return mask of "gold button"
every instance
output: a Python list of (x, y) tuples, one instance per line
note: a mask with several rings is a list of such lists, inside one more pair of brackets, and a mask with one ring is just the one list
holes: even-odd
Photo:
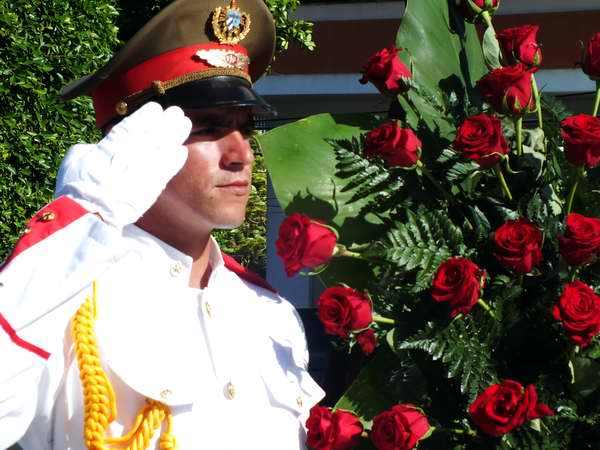
[(120, 115), (123, 116), (127, 114), (128, 110), (128, 104), (124, 101), (119, 101), (115, 106), (115, 110), (119, 116)]
[(297, 402), (298, 407), (302, 407), (303, 405), (303, 400), (301, 396), (298, 396), (296, 400)]
[(182, 264), (178, 261), (173, 264), (172, 264), (170, 268), (170, 272), (173, 277), (180, 275), (183, 269), (183, 268)]
[(235, 396), (235, 389), (234, 385), (230, 382), (226, 384), (226, 394), (228, 398), (228, 399), (232, 400)]
[(206, 312), (209, 318), (211, 318), (212, 314), (212, 308), (210, 304), (210, 303), (206, 302), (205, 305)]
[(48, 212), (44, 212), (40, 217), (40, 220), (43, 222), (48, 222), (53, 220), (56, 218), (56, 214), (55, 213), (51, 211), (46, 211)]
[(161, 398), (165, 399), (166, 400), (172, 396), (172, 392), (168, 389), (164, 389), (160, 394)]

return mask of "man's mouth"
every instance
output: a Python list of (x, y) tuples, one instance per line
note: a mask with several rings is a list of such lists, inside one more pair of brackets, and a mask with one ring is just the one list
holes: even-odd
[(240, 180), (218, 185), (217, 184), (217, 188), (221, 189), (226, 190), (236, 195), (244, 195), (248, 194), (250, 186), (249, 181)]

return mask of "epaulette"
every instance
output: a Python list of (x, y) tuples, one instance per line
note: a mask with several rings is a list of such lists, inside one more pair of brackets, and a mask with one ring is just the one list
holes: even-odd
[(55, 200), (41, 209), (30, 219), (17, 242), (11, 253), (0, 267), (0, 271), (9, 265), (9, 263), (20, 254), (29, 248), (37, 244), (56, 232), (70, 224), (84, 215), (88, 212), (80, 205), (76, 202), (64, 196)]

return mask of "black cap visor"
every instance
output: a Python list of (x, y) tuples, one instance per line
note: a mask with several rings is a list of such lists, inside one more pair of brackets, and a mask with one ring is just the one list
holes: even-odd
[(191, 81), (168, 90), (162, 95), (152, 98), (152, 101), (156, 101), (164, 107), (173, 106), (178, 106), (184, 109), (198, 109), (226, 107), (248, 107), (252, 109), (253, 114), (263, 116), (276, 116), (278, 112), (253, 90), (248, 81), (242, 78), (233, 76), (218, 76), (204, 79)]

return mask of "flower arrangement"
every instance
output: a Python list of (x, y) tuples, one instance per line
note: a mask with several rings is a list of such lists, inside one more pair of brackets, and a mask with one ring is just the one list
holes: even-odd
[[(600, 102), (600, 32), (590, 38), (580, 62), (581, 69), (598, 84), (591, 114), (571, 115), (557, 99), (540, 92), (534, 75), (543, 62), (535, 24), (495, 31), (492, 16), (501, 5), (499, 0), (409, 0), (395, 44), (374, 54), (364, 66), (361, 83), (372, 83), (383, 95), (393, 99), (389, 116), (334, 117), (320, 114), (274, 130), (258, 138), (279, 200), (289, 216), (281, 226), (277, 249), (289, 276), (301, 272), (319, 277), (325, 286), (316, 303), (320, 322), (341, 348), (363, 355), (363, 369), (333, 407), (315, 406), (307, 423), (309, 447), (318, 450), (362, 449), (405, 450), (414, 448), (489, 449), (593, 448), (600, 440), (600, 119), (596, 117)], [(484, 31), (482, 43), (475, 29), (478, 23)]]

